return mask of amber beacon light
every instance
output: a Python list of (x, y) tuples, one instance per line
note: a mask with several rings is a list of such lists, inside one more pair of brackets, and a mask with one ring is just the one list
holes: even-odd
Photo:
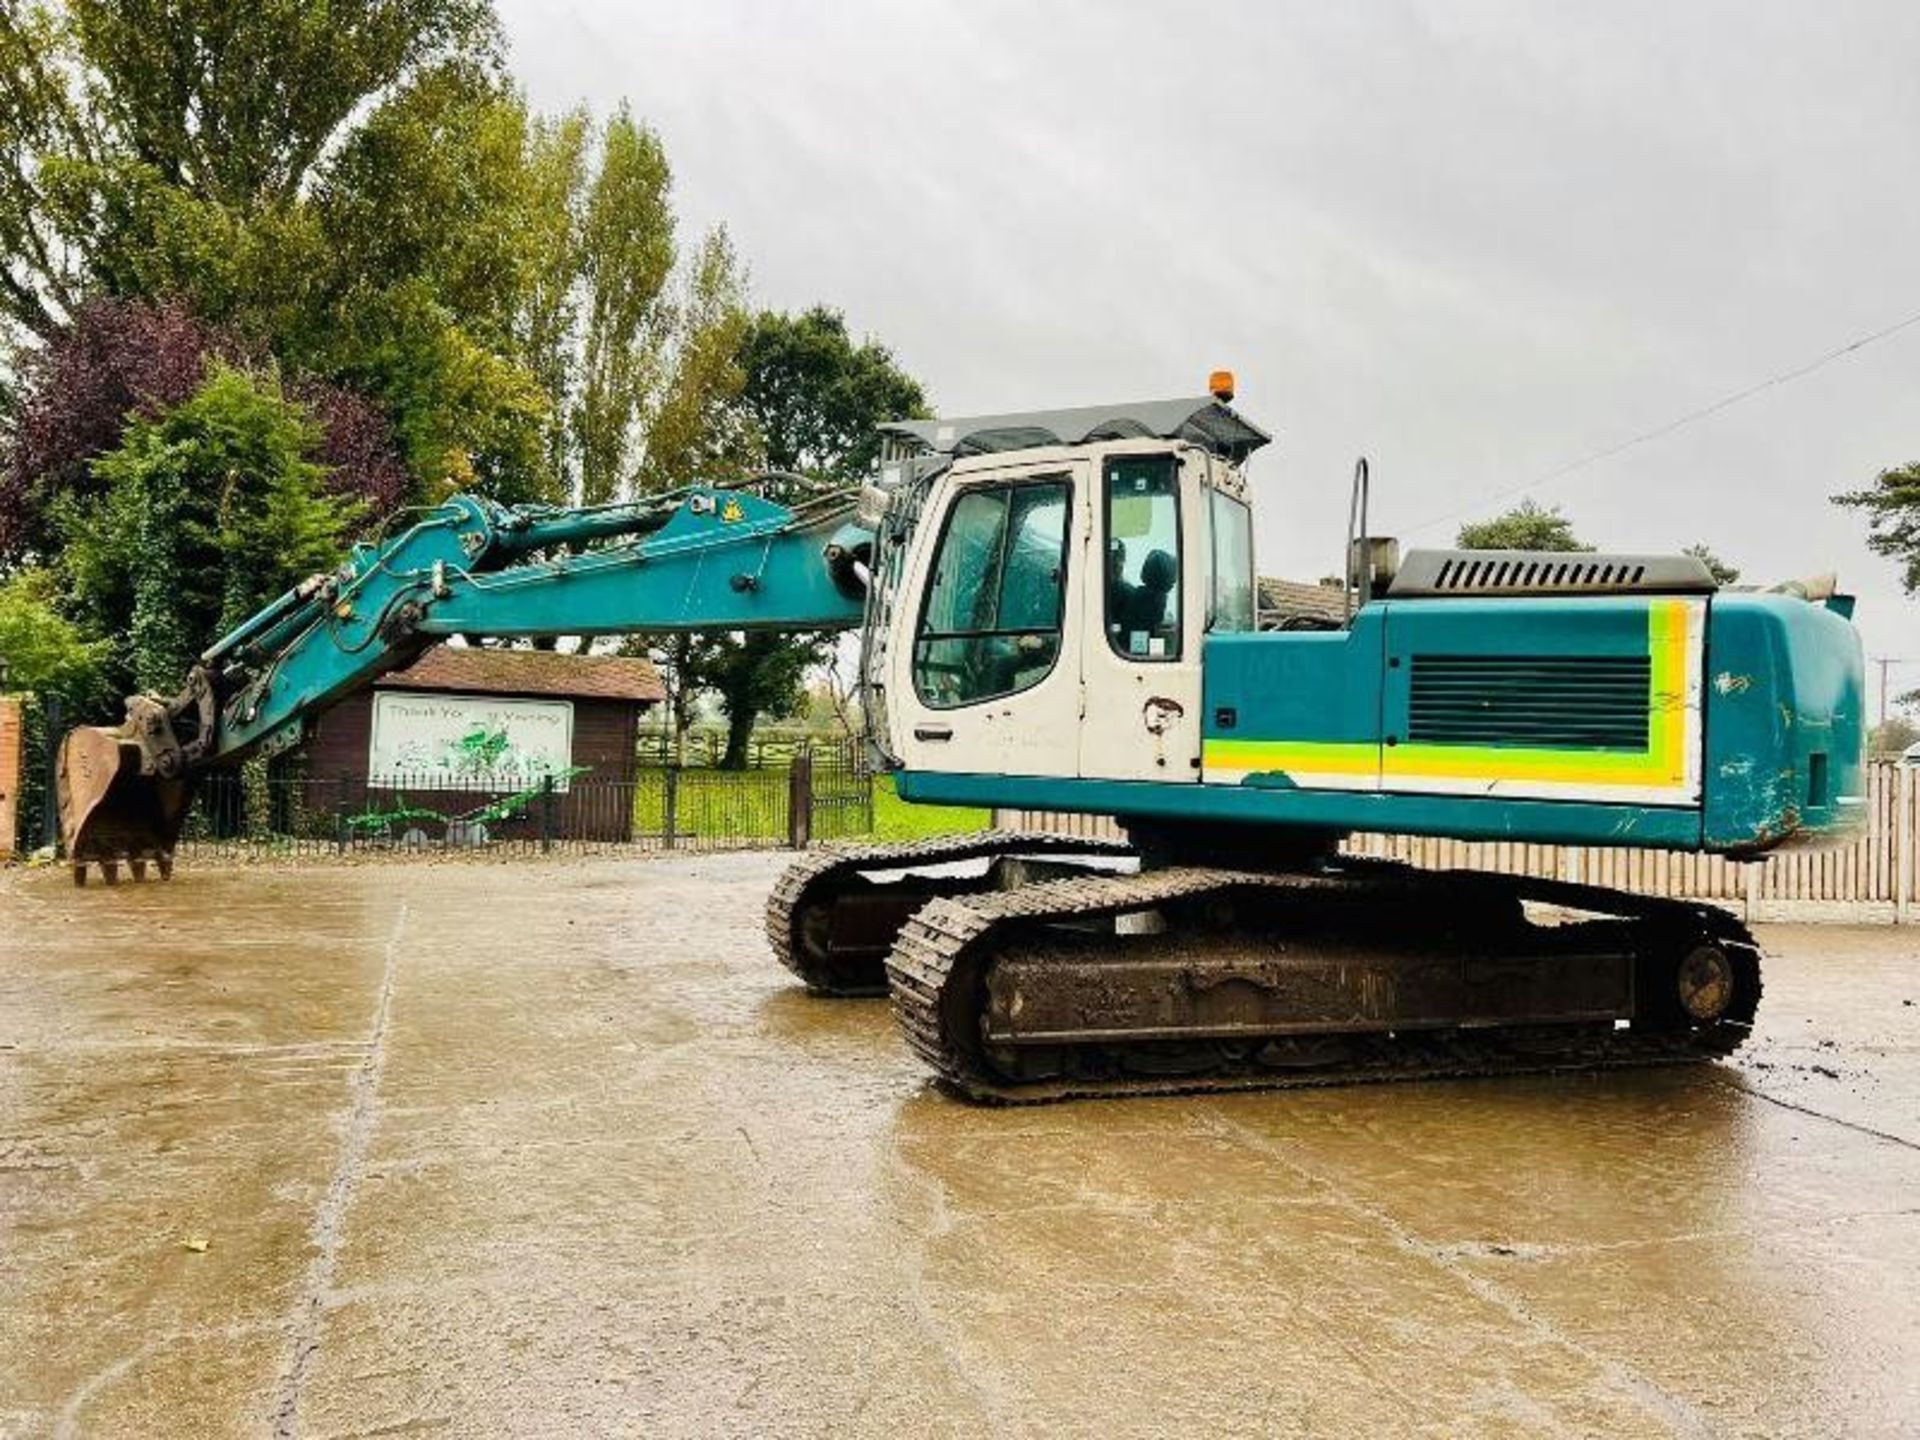
[(1235, 398), (1235, 379), (1232, 370), (1214, 370), (1209, 377), (1209, 392), (1214, 398), (1223, 403), (1229, 403)]

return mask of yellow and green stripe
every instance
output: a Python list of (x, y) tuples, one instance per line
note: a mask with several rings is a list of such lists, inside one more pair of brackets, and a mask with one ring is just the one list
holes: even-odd
[(1411, 743), (1388, 747), (1369, 742), (1211, 737), (1203, 741), (1203, 770), (1213, 772), (1282, 773), (1307, 783), (1318, 777), (1335, 783), (1378, 775), (1382, 781), (1524, 782), (1669, 790), (1686, 786), (1690, 602), (1666, 599), (1650, 604), (1648, 614), (1649, 679), (1647, 747), (1637, 752), (1550, 748)]

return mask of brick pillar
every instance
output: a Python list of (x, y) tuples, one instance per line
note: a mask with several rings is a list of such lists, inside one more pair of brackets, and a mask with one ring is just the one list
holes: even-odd
[(24, 736), (21, 701), (17, 697), (0, 696), (0, 861), (11, 859), (15, 850), (24, 757)]

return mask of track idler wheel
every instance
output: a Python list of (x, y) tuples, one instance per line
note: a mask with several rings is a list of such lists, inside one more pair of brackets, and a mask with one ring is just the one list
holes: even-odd
[(1745, 937), (1710, 933), (1677, 934), (1668, 930), (1652, 935), (1637, 964), (1635, 1029), (1689, 1037), (1693, 1047), (1706, 1054), (1729, 1054), (1745, 1039), (1757, 1011), (1760, 996), (1759, 951)]
[(1702, 944), (1689, 951), (1677, 968), (1675, 980), (1676, 995), (1682, 1009), (1695, 1023), (1710, 1024), (1722, 1019), (1732, 1006), (1738, 989), (1738, 982), (1733, 962), (1724, 950), (1714, 945)]

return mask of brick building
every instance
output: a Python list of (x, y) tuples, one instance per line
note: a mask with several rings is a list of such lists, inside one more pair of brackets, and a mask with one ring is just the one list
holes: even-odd
[(313, 721), (295, 760), (315, 799), (325, 803), (329, 785), (357, 797), (363, 792), (374, 807), (405, 801), (452, 814), (492, 797), (539, 786), (544, 775), (555, 775), (555, 825), (563, 834), (586, 839), (622, 840), (630, 837), (639, 725), (647, 708), (667, 698), (659, 675), (645, 659), (567, 655), (543, 651), (441, 645), (334, 705)]

